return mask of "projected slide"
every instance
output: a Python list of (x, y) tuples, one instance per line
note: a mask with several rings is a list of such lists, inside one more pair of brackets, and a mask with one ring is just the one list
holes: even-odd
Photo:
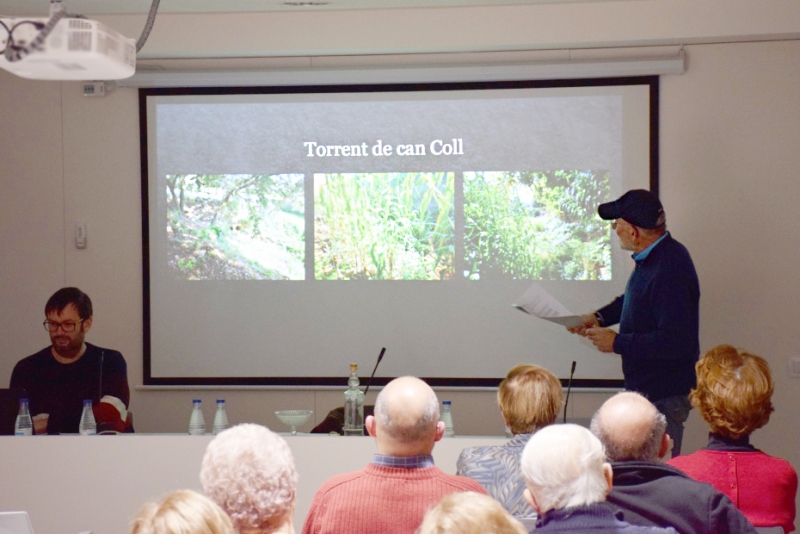
[(314, 179), (315, 201), (315, 274), (317, 280), (445, 280), (453, 277), (454, 235), (454, 173), (373, 173), (369, 174), (315, 174)]
[(652, 188), (651, 170), (659, 167), (653, 154), (657, 77), (639, 79), (511, 82), (495, 81), (455, 84), (354, 85), (140, 90), (143, 172), (144, 383), (148, 385), (192, 385), (343, 386), (352, 362), (367, 374), (383, 346), (388, 350), (374, 381), (407, 374), (423, 377), (440, 386), (494, 387), (513, 365), (525, 362), (544, 366), (562, 378), (568, 378), (572, 361), (578, 361), (576, 379), (614, 381), (622, 377), (618, 356), (602, 355), (560, 326), (520, 313), (511, 305), (535, 280), (574, 314), (598, 309), (623, 293), (634, 262), (597, 211), (598, 204), (617, 198), (629, 189)]
[(597, 206), (611, 196), (608, 171), (557, 170), (545, 172), (464, 172), (465, 257), (468, 268), (463, 275), (471, 280), (504, 278), (542, 280), (611, 280), (610, 227), (596, 215)]
[(178, 278), (194, 280), (246, 280), (250, 279), (271, 280), (299, 280), (304, 278), (304, 176), (299, 174), (264, 175), (253, 174), (187, 175), (166, 175), (168, 266), (173, 275)]

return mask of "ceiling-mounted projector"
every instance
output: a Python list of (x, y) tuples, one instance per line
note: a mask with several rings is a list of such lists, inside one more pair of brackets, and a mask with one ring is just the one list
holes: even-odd
[[(58, 21), (46, 38), (38, 47), (17, 61), (10, 61), (0, 53), (0, 68), (24, 78), (51, 80), (111, 80), (127, 78), (134, 74), (136, 58), (136, 41), (125, 37), (102, 23), (84, 18), (65, 17)], [(0, 17), (0, 21), (5, 28), (0, 27), (0, 49), (5, 49), (9, 46), (21, 47), (30, 45), (39, 34), (41, 30), (51, 19), (45, 18), (20, 18)]]

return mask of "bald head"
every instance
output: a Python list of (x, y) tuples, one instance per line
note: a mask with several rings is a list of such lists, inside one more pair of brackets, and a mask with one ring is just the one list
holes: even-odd
[(378, 396), (375, 405), (373, 424), (380, 444), (382, 440), (391, 442), (395, 445), (421, 446), (428, 447), (432, 450), (433, 444), (440, 436), (437, 435), (439, 416), (438, 400), (432, 389), (423, 381), (414, 377), (407, 376), (395, 379), (385, 386)]
[(640, 394), (632, 392), (623, 392), (614, 396), (604, 403), (591, 420), (591, 430), (600, 440), (605, 448), (608, 458), (613, 461), (628, 461), (632, 460), (655, 461), (666, 451), (662, 444), (665, 435), (666, 419), (653, 404)]

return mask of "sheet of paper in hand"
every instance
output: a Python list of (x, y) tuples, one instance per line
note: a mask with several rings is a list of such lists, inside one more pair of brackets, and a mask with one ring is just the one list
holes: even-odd
[(579, 315), (574, 315), (560, 302), (537, 283), (534, 283), (520, 296), (512, 306), (526, 313), (536, 317), (568, 327), (578, 326), (582, 323)]

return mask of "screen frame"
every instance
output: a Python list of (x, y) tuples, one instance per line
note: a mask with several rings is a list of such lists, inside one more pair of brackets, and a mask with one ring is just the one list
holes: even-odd
[[(148, 386), (269, 386), (307, 388), (314, 387), (341, 387), (346, 385), (347, 377), (311, 377), (307, 376), (285, 377), (157, 377), (152, 375), (150, 261), (148, 126), (147, 101), (152, 96), (224, 95), (351, 93), (408, 92), (423, 91), (462, 91), (533, 88), (559, 88), (643, 85), (649, 87), (649, 190), (659, 196), (659, 75), (646, 76), (571, 79), (475, 82), (329, 85), (285, 86), (196, 87), (139, 88), (140, 163), (141, 171), (143, 310), (143, 385)], [(452, 378), (420, 377), (432, 386), (463, 388), (496, 388), (504, 377), (470, 378)], [(571, 387), (595, 389), (623, 388), (623, 381), (611, 379), (561, 379), (564, 388), (571, 382)], [(394, 378), (377, 376), (370, 381), (377, 386), (384, 385)]]

